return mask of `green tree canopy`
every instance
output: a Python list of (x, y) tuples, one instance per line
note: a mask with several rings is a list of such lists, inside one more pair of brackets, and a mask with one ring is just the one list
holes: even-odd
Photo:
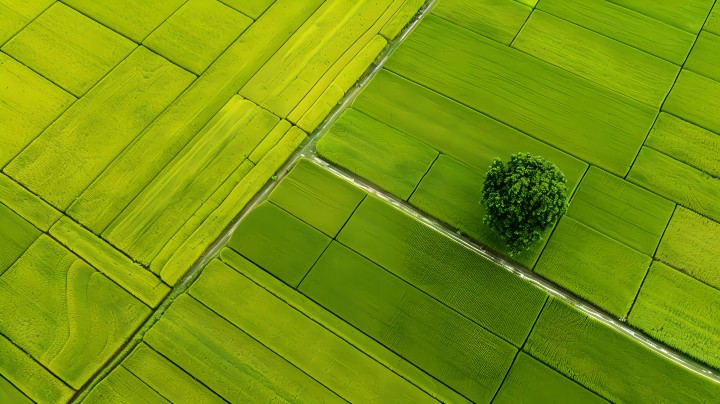
[(533, 156), (528, 153), (520, 153), (512, 155), (507, 165), (497, 158), (493, 161), (485, 179), (482, 200), (488, 210), (484, 219), (485, 223), (498, 234), (508, 244), (510, 255), (526, 250), (542, 236), (567, 210), (567, 187), (564, 174), (552, 163), (539, 156)]

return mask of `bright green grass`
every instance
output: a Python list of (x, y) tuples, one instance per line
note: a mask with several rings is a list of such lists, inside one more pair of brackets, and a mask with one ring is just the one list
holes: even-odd
[(128, 56), (136, 48), (136, 44), (74, 10), (60, 3), (56, 3), (2, 47), (2, 51), (8, 54), (78, 97), (84, 94), (115, 66)]
[(645, 188), (653, 191), (665, 197), (715, 220), (720, 222), (720, 180), (648, 147), (643, 147), (627, 179)]
[(30, 223), (7, 207), (6, 205), (0, 203), (0, 275), (6, 271), (27, 249), (40, 236), (41, 232)]
[(319, 230), (334, 238), (366, 194), (360, 189), (345, 181), (333, 175), (328, 171), (315, 164), (303, 159), (293, 169), (281, 182), (268, 197), (270, 201)]
[(131, 144), (127, 147), (73, 203), (66, 212), (94, 231), (100, 233), (157, 175), (204, 126), (220, 111), (246, 81), (253, 75), (311, 14), (317, 6), (317, 1), (307, 1), (277, 2), (232, 45)]
[(62, 217), (50, 230), (50, 234), (64, 245), (99, 271), (122, 287), (150, 307), (156, 307), (171, 289), (158, 278), (109, 244), (82, 227), (67, 217)]
[(55, 2), (51, 0), (5, 0), (0, 5), (0, 45), (4, 43), (29, 23), (34, 18), (40, 14), (51, 5)]
[(292, 286), (296, 287), (320, 256), (330, 242), (327, 236), (271, 203), (265, 202), (254, 209), (241, 221), (228, 244), (232, 248), (277, 277)]
[(489, 168), (494, 158), (499, 157), (506, 159), (511, 155), (518, 152), (528, 152), (545, 157), (558, 166), (567, 178), (569, 188), (576, 186), (587, 168), (587, 164), (565, 153), (478, 112), (391, 72), (383, 68), (372, 80), (359, 96), (353, 104), (353, 108), (429, 145), (441, 152), (483, 171)]
[(683, 64), (695, 40), (695, 36), (689, 32), (668, 25), (660, 21), (604, 0), (544, 0), (538, 4), (537, 9), (547, 12), (606, 36), (679, 65)]
[(254, 19), (256, 19), (262, 15), (274, 2), (276, 0), (221, 0), (221, 2), (233, 8)]
[(685, 68), (699, 74), (716, 81), (720, 81), (720, 36), (706, 31), (702, 31), (699, 35), (692, 51), (684, 67)]
[(202, 206), (230, 175), (239, 169), (241, 178), (248, 174), (253, 165), (242, 163), (252, 151), (279, 121), (277, 117), (252, 103), (237, 96), (226, 105), (164, 169), (114, 220), (103, 232), (103, 237), (143, 264), (149, 265), (153, 259), (194, 212)]
[(667, 112), (707, 129), (720, 134), (720, 98), (716, 95), (720, 93), (720, 82), (711, 79), (697, 74), (685, 68), (679, 76), (663, 107), (663, 111)]
[[(290, 306), (260, 286), (218, 260), (211, 262), (190, 289), (190, 294), (208, 307), (330, 389), (350, 402), (371, 402), (381, 400), (390, 400), (400, 402), (431, 402), (431, 397), (386, 368), (362, 352)], [(292, 336), (278, 332), (278, 328), (292, 332)]]
[(567, 215), (588, 226), (649, 256), (653, 256), (672, 214), (675, 204), (659, 196), (622, 179), (595, 167), (590, 167), (572, 200)]
[(720, 260), (718, 256), (720, 249), (720, 224), (679, 206), (676, 211), (664, 235), (657, 252), (656, 258), (704, 283), (720, 290)]
[(672, 361), (647, 347), (628, 335), (620, 332), (554, 298), (546, 305), (525, 346), (525, 350), (531, 355), (612, 402), (655, 402), (660, 398), (668, 402), (706, 402), (709, 397), (717, 397), (720, 393), (719, 384)]
[(138, 43), (142, 42), (144, 38), (159, 26), (179, 8), (187, 0), (176, 0), (150, 1), (140, 0), (106, 1), (100, 2), (93, 0), (66, 0), (65, 3), (96, 21)]
[(199, 75), (253, 22), (250, 18), (215, 0), (190, 0), (181, 7), (166, 21), (156, 29), (143, 41), (144, 45), (189, 71)]
[[(482, 221), (487, 211), (482, 203), (482, 186), (485, 176), (484, 171), (473, 168), (445, 155), (441, 155), (421, 182), (409, 201), (419, 209), (449, 224), (460, 232), (501, 253), (508, 254), (508, 246), (498, 235)], [(513, 256), (510, 259), (530, 268), (535, 264), (550, 234), (551, 228), (543, 235), (539, 241), (527, 250)]]
[(378, 121), (354, 109), (347, 109), (317, 144), (317, 150), (323, 157), (376, 184), (403, 199), (409, 198), (411, 194), (438, 154), (433, 148)]
[(361, 349), (368, 355), (405, 379), (418, 386), (441, 402), (449, 402), (460, 403), (469, 401), (450, 388), (386, 347), (330, 312), (295, 289), (285, 284), (273, 276), (230, 249), (225, 247), (220, 254), (222, 261), (246, 277), (267, 290), (290, 306), (302, 313), (352, 345)]
[[(75, 392), (58, 378), (2, 335), (0, 335), (0, 374), (36, 402), (68, 402)], [(0, 309), (4, 313), (5, 309)]]
[(45, 202), (0, 172), (0, 202), (21, 216), (26, 220), (42, 231), (47, 231), (62, 215), (62, 213), (53, 208)]
[(624, 175), (629, 169), (655, 118), (656, 112), (653, 108), (618, 94), (537, 59), (518, 50), (496, 43), (439, 18), (429, 15), (397, 50), (386, 64), (387, 69), (438, 92), (576, 156), (614, 173)]
[(173, 363), (142, 342), (133, 351), (122, 363), (122, 367), (128, 370), (157, 392), (172, 402), (181, 402), (191, 399), (197, 402), (221, 404), (225, 402), (213, 392)]
[(446, 304), (519, 347), (525, 340), (547, 297), (544, 293), (492, 262), (463, 247), (422, 223), (374, 197), (367, 197), (339, 235), (338, 241), (371, 260), (436, 299)]
[(0, 376), (0, 401), (5, 403), (30, 404), (34, 402), (26, 396), (23, 392), (18, 389), (3, 377)]
[(283, 118), (287, 117), (313, 87), (334, 62), (380, 19), (391, 4), (391, 0), (364, 1), (348, 0), (336, 0), (331, 2), (325, 2), (272, 57), (242, 89), (239, 94), (255, 102)]
[(74, 97), (7, 55), (0, 53), (0, 85), (3, 89), (2, 98), (0, 105), (0, 149), (0, 167), (4, 166), (31, 142), (71, 104), (75, 101)]
[(611, 2), (643, 14), (695, 34), (700, 30), (713, 4), (714, 0), (685, 0), (681, 1), (673, 0), (657, 0), (650, 2), (643, 0), (609, 0)]
[(145, 127), (149, 124), (193, 81), (194, 76), (144, 48), (140, 47), (134, 52), (49, 127), (5, 168), (6, 173), (58, 208), (65, 209)]
[(87, 403), (127, 403), (140, 402), (156, 404), (170, 403), (149, 386), (122, 366), (117, 367), (97, 385), (96, 385), (82, 402)]
[(322, 385), (250, 336), (187, 295), (181, 295), (145, 336), (145, 342), (162, 355), (186, 371), (223, 398), (230, 402), (268, 402), (273, 400), (339, 402), (343, 401)]
[(489, 401), (501, 383), (517, 351), (513, 346), (412, 286), (340, 244), (333, 242), (298, 288), (308, 296), (348, 322), (423, 369), (470, 399), (477, 402)]
[(630, 324), (644, 331), (654, 338), (716, 368), (720, 368), (720, 308), (717, 304), (720, 299), (720, 290), (704, 284), (656, 260), (652, 266), (634, 305), (628, 320)]
[(493, 403), (503, 404), (526, 403), (552, 403), (560, 401), (570, 403), (606, 403), (607, 401), (573, 381), (560, 374), (523, 352), (520, 352), (517, 357)]
[(619, 318), (624, 318), (628, 313), (650, 264), (651, 258), (586, 226), (567, 215), (561, 219), (534, 269), (536, 273), (554, 282), (578, 296), (591, 302)]
[(509, 45), (523, 26), (531, 12), (531, 8), (512, 0), (442, 0), (437, 3), (431, 13), (472, 31), (504, 44)]
[[(165, 247), (152, 263), (151, 268), (155, 273), (159, 273), (164, 281), (169, 284), (174, 285), (205, 252), (222, 232), (233, 220), (242, 207), (246, 205), (254, 195), (258, 193), (273, 174), (277, 172), (290, 155), (306, 138), (306, 133), (294, 126), (283, 137), (253, 168), (230, 192), (224, 200), (199, 224), (200, 218), (194, 216), (186, 224), (186, 228), (181, 229)], [(188, 237), (184, 235), (190, 231), (194, 225), (198, 225)], [(176, 239), (177, 235), (182, 238)]]
[(513, 47), (601, 85), (654, 107), (659, 108), (670, 90), (681, 67), (648, 54), (642, 51), (542, 11), (534, 11), (524, 26), (521, 32), (513, 42)]
[(720, 136), (714, 133), (685, 121), (672, 115), (662, 112), (659, 116), (645, 143), (646, 146), (651, 148), (716, 177), (720, 177)]
[[(51, 238), (42, 235), (0, 279), (0, 332), (15, 343), (75, 389), (79, 388), (90, 379), (101, 366), (109, 359), (150, 313), (150, 309)], [(19, 318), (26, 326), (18, 326)]]

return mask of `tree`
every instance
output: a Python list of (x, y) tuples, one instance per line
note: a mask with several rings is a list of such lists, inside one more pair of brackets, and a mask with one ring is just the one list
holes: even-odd
[(500, 236), (508, 244), (510, 256), (526, 250), (544, 234), (567, 210), (567, 188), (564, 174), (552, 163), (539, 156), (533, 156), (528, 153), (520, 153), (512, 155), (507, 165), (497, 158), (493, 162), (485, 178), (482, 199), (487, 209), (484, 222)]

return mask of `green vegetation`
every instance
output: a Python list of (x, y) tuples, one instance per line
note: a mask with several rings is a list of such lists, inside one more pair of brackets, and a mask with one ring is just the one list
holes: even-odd
[(532, 10), (533, 9), (519, 2), (512, 0), (486, 1), (460, 0), (441, 0), (432, 8), (432, 14), (453, 22), (462, 27), (507, 45), (511, 43), (525, 23)]
[(541, 157), (525, 153), (511, 155), (509, 162), (505, 163), (499, 159), (495, 159), (486, 175), (483, 188), (482, 201), (487, 210), (484, 221), (508, 244), (511, 255), (525, 250), (540, 239), (542, 235), (554, 225), (566, 212), (568, 195), (565, 177), (555, 165)]

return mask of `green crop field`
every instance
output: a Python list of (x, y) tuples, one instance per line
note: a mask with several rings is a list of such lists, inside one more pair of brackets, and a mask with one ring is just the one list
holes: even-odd
[[(0, 403), (275, 402), (715, 402), (720, 395), (720, 2), (713, 0), (166, 0), (156, 1), (0, 0)], [(492, 161), (522, 152), (545, 157), (565, 173), (568, 210), (533, 246), (517, 254), (484, 222), (483, 183)]]

